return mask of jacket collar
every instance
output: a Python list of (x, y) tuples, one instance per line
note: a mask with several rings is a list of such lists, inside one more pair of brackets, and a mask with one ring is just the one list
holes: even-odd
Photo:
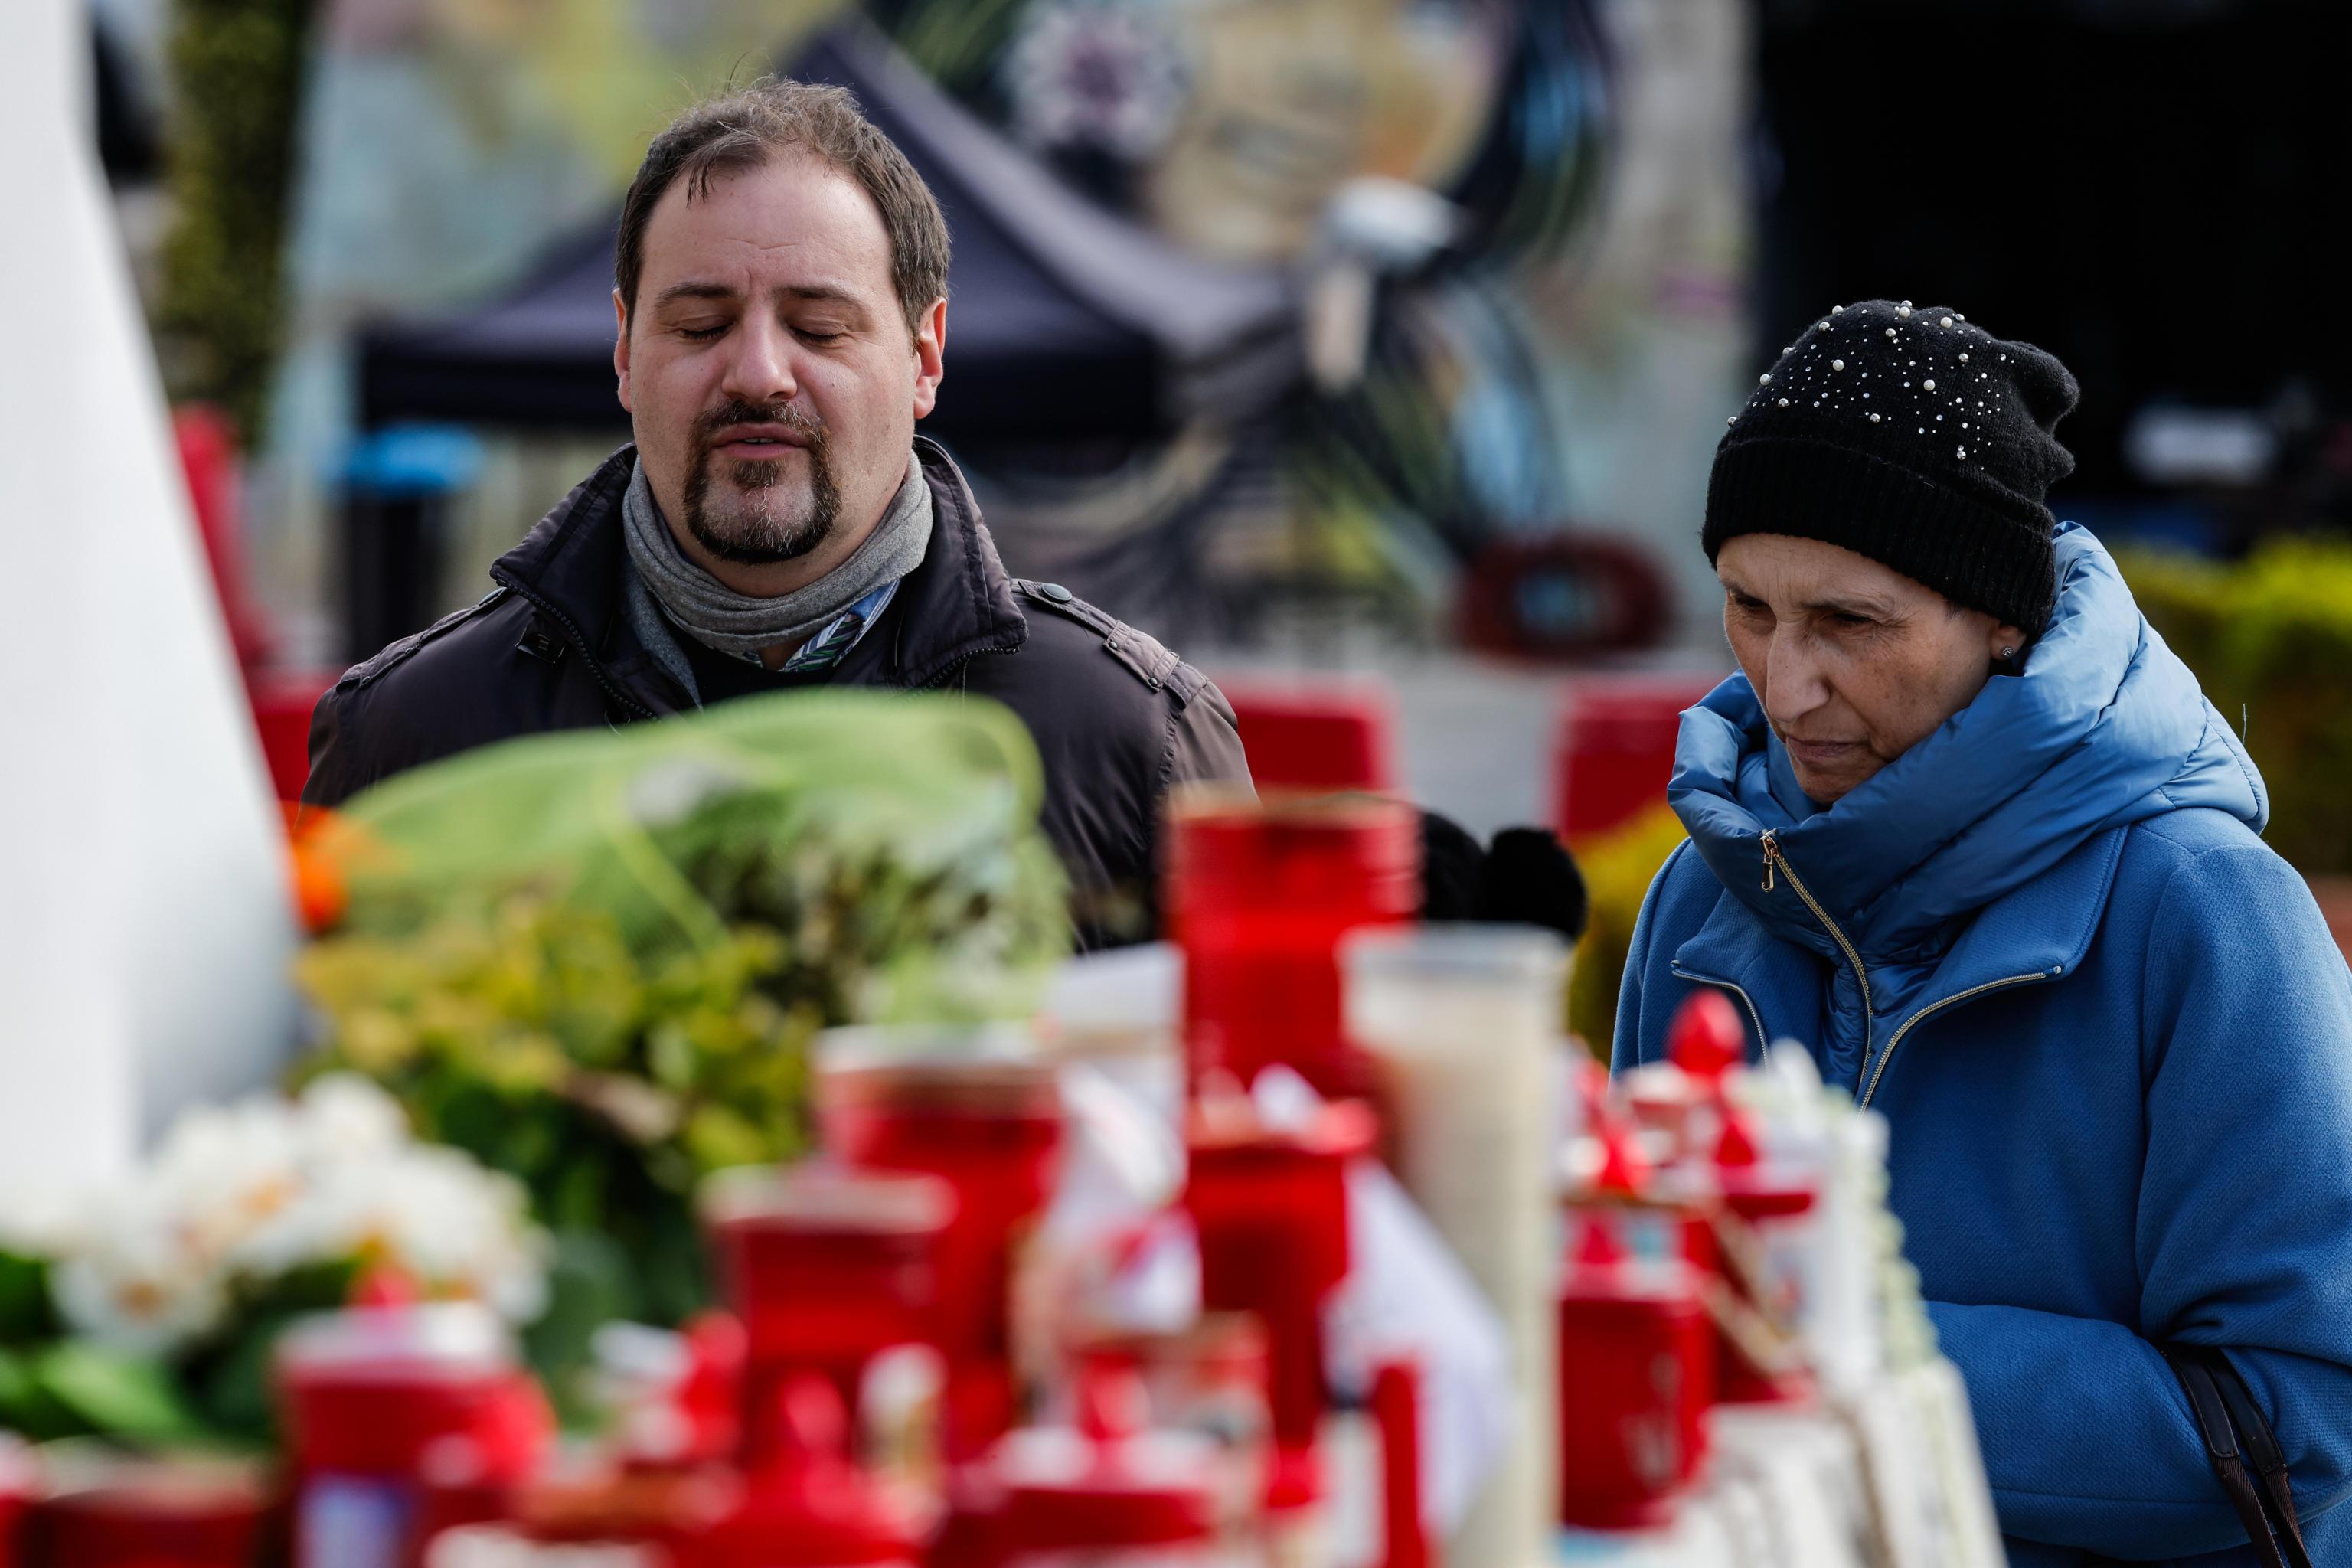
[[(1992, 901), (1962, 927), (1917, 994), (1919, 1006), (1948, 1001), (1980, 986), (2059, 978), (2081, 964), (2099, 928), (2128, 830), (2117, 826), (2093, 837), (2043, 875)], [(1824, 1037), (1820, 956), (1832, 944), (1816, 928), (1806, 932), (1819, 940), (1792, 943), (1758, 917), (1743, 900), (1727, 889), (1717, 896), (1705, 921), (1674, 951), (1670, 968), (1684, 977), (1729, 986), (1740, 992), (1766, 1040), (1791, 1037), (1810, 1041)], [(1882, 1041), (1902, 1019), (1888, 1019), (1877, 1031)]]
[[(1026, 639), (1026, 623), (965, 477), (938, 442), (918, 436), (914, 451), (934, 500), (932, 533), (923, 563), (905, 578), (886, 619), (890, 635), (866, 637), (835, 674), (836, 683), (922, 688), (945, 682), (965, 663), (982, 653), (1015, 651)], [(491, 567), (492, 578), (530, 601), (593, 671), (646, 718), (690, 709), (691, 699), (654, 658), (630, 627), (624, 599), (628, 563), (620, 510), (636, 458), (633, 444), (611, 455)]]

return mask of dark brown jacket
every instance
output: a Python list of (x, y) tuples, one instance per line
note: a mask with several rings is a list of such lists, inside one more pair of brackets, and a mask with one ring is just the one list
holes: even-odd
[[(1247, 765), (1229, 703), (1206, 678), (1154, 640), (1056, 587), (1008, 577), (962, 476), (936, 443), (918, 437), (917, 453), (934, 501), (933, 531), (923, 563), (904, 580), (888, 611), (834, 671), (833, 684), (966, 691), (1002, 700), (1027, 724), (1043, 758), (1045, 791), (1041, 825), (1068, 869), (1080, 937), (1090, 944), (1148, 933), (1159, 805), (1171, 785), (1201, 779), (1248, 785)], [(691, 709), (692, 700), (633, 633), (623, 596), (629, 564), (620, 516), (635, 449), (624, 447), (572, 492), (491, 569), (497, 587), (479, 603), (394, 645), (346, 673), (314, 711), (306, 802), (330, 806), (399, 771), (510, 736), (653, 719)]]

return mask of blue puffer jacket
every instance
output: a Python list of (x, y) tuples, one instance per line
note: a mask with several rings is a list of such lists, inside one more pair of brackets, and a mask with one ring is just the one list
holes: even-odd
[(1684, 717), (1669, 798), (1690, 833), (1652, 886), (1633, 938), (1613, 1048), (1619, 1068), (1658, 1059), (1675, 1007), (1699, 984), (1734, 993), (1758, 1037), (1810, 1042), (1827, 1077), (1887, 1116), (1892, 1125), (1892, 1194), (1945, 1352), (1965, 1373), (2013, 1564), (2032, 1568), (2107, 1557), (2220, 1564), (2254, 1562), (2210, 1468), (2177, 1382), (2152, 1341), (2226, 1346), (2283, 1439), (2315, 1562), (2352, 1564), (2352, 979), (2301, 879), (2259, 840), (2267, 796), (2236, 736), (2137, 610), (2110, 556), (2086, 531), (2066, 524), (2059, 536), (2060, 607), (2021, 676), (1993, 679), (1971, 705), (1827, 811), (1806, 800), (1745, 679), (1735, 675)]

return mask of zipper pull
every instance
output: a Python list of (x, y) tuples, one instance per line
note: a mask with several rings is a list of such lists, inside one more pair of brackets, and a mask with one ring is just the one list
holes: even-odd
[(1760, 840), (1764, 861), (1762, 889), (1769, 892), (1775, 889), (1777, 867), (1780, 856), (1773, 830), (1766, 830), (1761, 834)]

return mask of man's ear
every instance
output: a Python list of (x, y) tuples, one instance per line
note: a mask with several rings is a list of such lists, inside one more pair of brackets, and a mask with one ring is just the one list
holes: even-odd
[(614, 357), (618, 399), (625, 410), (632, 412), (629, 374), (630, 363), (629, 321), (628, 307), (616, 288), (612, 293), (616, 319), (616, 335)]
[(943, 357), (948, 301), (944, 298), (935, 300), (920, 320), (912, 337), (918, 373), (914, 388), (913, 411), (918, 421), (930, 414), (936, 404), (938, 388), (944, 376)]

